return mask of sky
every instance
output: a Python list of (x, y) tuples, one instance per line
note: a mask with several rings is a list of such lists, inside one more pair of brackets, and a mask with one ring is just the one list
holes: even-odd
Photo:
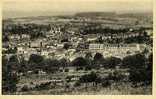
[(73, 14), (79, 12), (117, 12), (121, 13), (128, 12), (152, 12), (152, 8), (153, 4), (152, 5), (152, 0), (3, 0), (2, 14), (4, 18), (15, 17), (22, 17), (33, 16), (37, 16), (56, 15), (64, 15)]

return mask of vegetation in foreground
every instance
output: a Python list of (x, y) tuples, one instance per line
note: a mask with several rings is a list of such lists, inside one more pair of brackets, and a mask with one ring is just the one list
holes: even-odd
[[(124, 94), (122, 95), (129, 94), (152, 94), (152, 54), (147, 57), (142, 53), (131, 56), (128, 56), (123, 59), (113, 58), (109, 58), (105, 59), (99, 52), (93, 58), (93, 60), (88, 57), (91, 56), (87, 54), (85, 58), (79, 57), (71, 62), (60, 60), (48, 60), (48, 63), (43, 57), (35, 55), (31, 55), (29, 62), (23, 61), (18, 61), (17, 56), (12, 56), (8, 61), (6, 57), (3, 57), (3, 72), (2, 93), (5, 94), (74, 94)], [(71, 69), (73, 69), (68, 67), (73, 67), (74, 69), (72, 72)]]

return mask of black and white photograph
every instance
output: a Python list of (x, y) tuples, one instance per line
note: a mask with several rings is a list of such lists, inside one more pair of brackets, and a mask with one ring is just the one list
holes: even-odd
[(153, 85), (153, 0), (3, 0), (2, 7), (2, 31), (1, 38), (2, 46), (1, 50), (2, 72), (1, 91), (2, 95), (152, 95)]

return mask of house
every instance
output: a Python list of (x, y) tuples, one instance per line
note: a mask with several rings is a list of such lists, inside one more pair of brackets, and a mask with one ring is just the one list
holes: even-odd
[(41, 53), (42, 56), (48, 56), (49, 55), (49, 51), (46, 50), (42, 50)]
[(29, 43), (29, 47), (34, 48), (38, 48), (45, 47), (46, 43), (43, 43), (43, 41), (39, 41), (38, 40), (30, 42)]
[(97, 39), (97, 37), (95, 36), (93, 37), (88, 37), (87, 40), (89, 42), (98, 40)]
[(47, 73), (41, 70), (39, 70), (38, 73), (38, 75), (46, 75)]
[(63, 43), (59, 43), (58, 45), (57, 43), (57, 48), (63, 48), (64, 46), (64, 44)]
[(17, 34), (13, 34), (9, 36), (10, 40), (19, 40), (20, 38), (21, 37)]
[(30, 39), (30, 35), (24, 34), (22, 34), (20, 38), (23, 39)]
[(25, 53), (25, 49), (22, 47), (17, 47), (17, 54), (24, 54)]

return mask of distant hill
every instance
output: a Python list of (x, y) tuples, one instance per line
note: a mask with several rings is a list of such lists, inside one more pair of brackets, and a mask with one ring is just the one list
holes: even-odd
[(109, 16), (107, 17), (112, 16), (116, 16), (116, 13), (114, 12), (83, 12), (75, 14), (75, 16), (84, 17), (99, 17), (102, 16), (100, 17), (104, 16), (102, 17), (106, 16), (105, 17)]
[(127, 18), (125, 17), (130, 18), (135, 18), (145, 17), (149, 16), (147, 17), (151, 17), (154, 15), (151, 13), (122, 13), (118, 14), (120, 13), (110, 12), (83, 12), (75, 14), (75, 16), (84, 17), (120, 17)]
[(129, 17), (133, 18), (144, 17), (148, 17), (146, 16), (151, 17), (154, 15), (151, 13), (124, 13), (122, 14), (118, 14), (119, 17)]

